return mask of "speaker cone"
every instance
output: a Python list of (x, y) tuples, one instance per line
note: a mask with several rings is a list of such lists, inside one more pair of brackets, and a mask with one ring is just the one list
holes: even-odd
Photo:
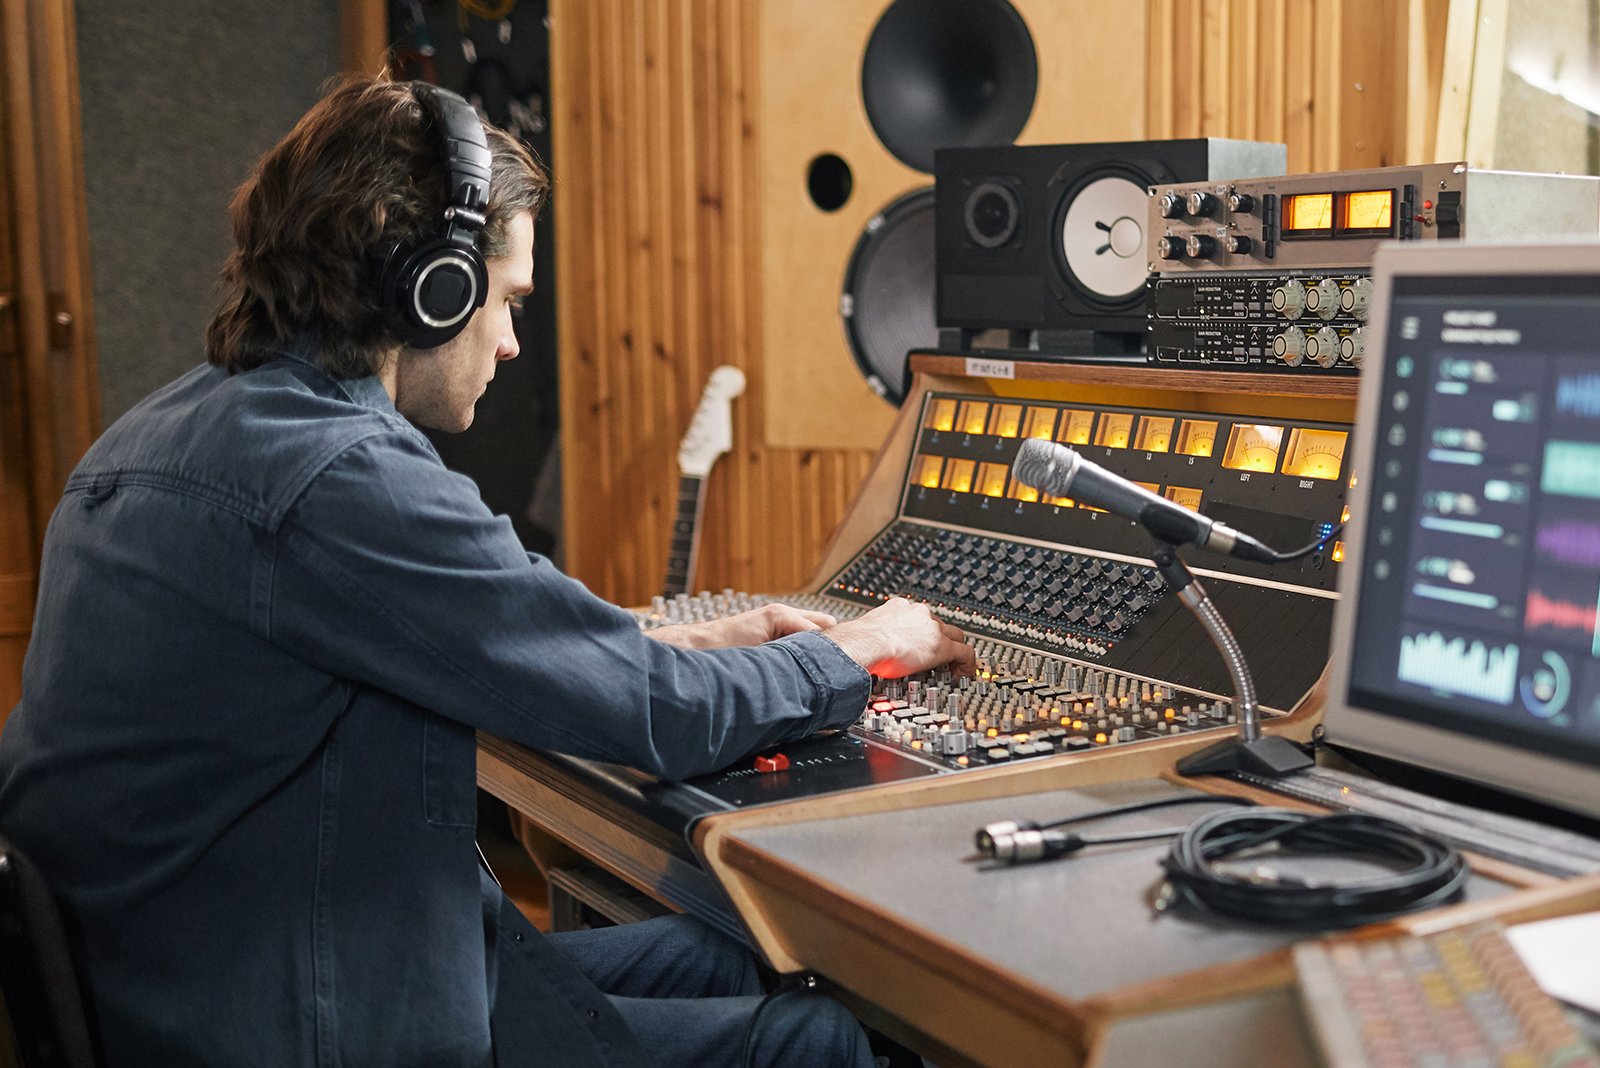
[(1142, 302), (1148, 271), (1145, 225), (1148, 179), (1106, 168), (1073, 185), (1059, 201), (1056, 212), (1055, 243), (1056, 262), (1063, 278), (1082, 299), (1099, 310), (1118, 311)]
[(904, 401), (907, 390), (906, 358), (909, 350), (935, 347), (938, 337), (935, 307), (935, 201), (933, 187), (922, 188), (897, 199), (868, 223), (849, 261), (840, 307), (852, 356), (871, 389), (897, 406)]
[(895, 0), (880, 18), (869, 39), (862, 68), (862, 87), (865, 109), (875, 134), (888, 150), (906, 165), (929, 174), (934, 170), (934, 151), (939, 148), (1013, 143), (1029, 118), (1037, 90), (1037, 54), (1025, 21), (1006, 0)]

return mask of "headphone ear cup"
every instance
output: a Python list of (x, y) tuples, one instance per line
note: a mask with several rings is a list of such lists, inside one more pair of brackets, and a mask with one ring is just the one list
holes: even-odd
[(486, 303), (488, 283), (486, 265), (474, 247), (442, 238), (413, 247), (401, 242), (387, 254), (380, 278), (381, 311), (385, 328), (400, 341), (416, 349), (437, 348), (461, 334), (475, 311)]

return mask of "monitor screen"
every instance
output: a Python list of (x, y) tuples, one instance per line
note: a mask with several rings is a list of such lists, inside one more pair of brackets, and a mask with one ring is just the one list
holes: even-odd
[(1550, 256), (1503, 257), (1463, 248), (1454, 262), (1440, 249), (1421, 257), (1396, 255), (1379, 279), (1381, 347), (1363, 373), (1354, 510), (1360, 513), (1357, 566), (1349, 570), (1335, 651), (1336, 680), (1328, 727), (1335, 739), (1585, 812), (1600, 810), (1600, 323), (1600, 254), (1566, 253), (1593, 262), (1593, 271), (1550, 274)]

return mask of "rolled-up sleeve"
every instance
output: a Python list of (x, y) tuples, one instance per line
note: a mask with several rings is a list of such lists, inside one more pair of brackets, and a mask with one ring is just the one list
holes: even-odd
[(421, 435), (390, 429), (347, 446), (309, 473), (278, 521), (269, 526), (271, 572), (260, 614), (272, 642), (332, 673), (388, 692), (447, 717), (532, 746), (639, 767), (673, 779), (719, 768), (760, 747), (850, 722), (868, 699), (869, 677), (832, 642), (818, 634), (798, 634), (757, 647), (695, 651), (651, 640), (630, 613), (600, 600), (542, 558), (524, 553), (507, 519), (491, 515), (471, 482), (446, 470)]

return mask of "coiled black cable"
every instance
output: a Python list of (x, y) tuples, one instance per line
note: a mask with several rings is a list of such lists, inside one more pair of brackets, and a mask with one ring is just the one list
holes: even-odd
[[(1446, 842), (1394, 821), (1357, 813), (1322, 815), (1279, 809), (1216, 812), (1199, 818), (1178, 838), (1162, 862), (1168, 885), (1156, 902), (1159, 910), (1179, 900), (1232, 917), (1283, 926), (1326, 928), (1361, 925), (1445, 903), (1460, 894), (1470, 872), (1460, 854)], [(1276, 855), (1315, 854), (1365, 858), (1402, 865), (1395, 872), (1363, 879), (1312, 881), (1262, 869), (1241, 873), (1218, 867), (1218, 861), (1251, 859), (1249, 854), (1271, 849), (1256, 860)]]

